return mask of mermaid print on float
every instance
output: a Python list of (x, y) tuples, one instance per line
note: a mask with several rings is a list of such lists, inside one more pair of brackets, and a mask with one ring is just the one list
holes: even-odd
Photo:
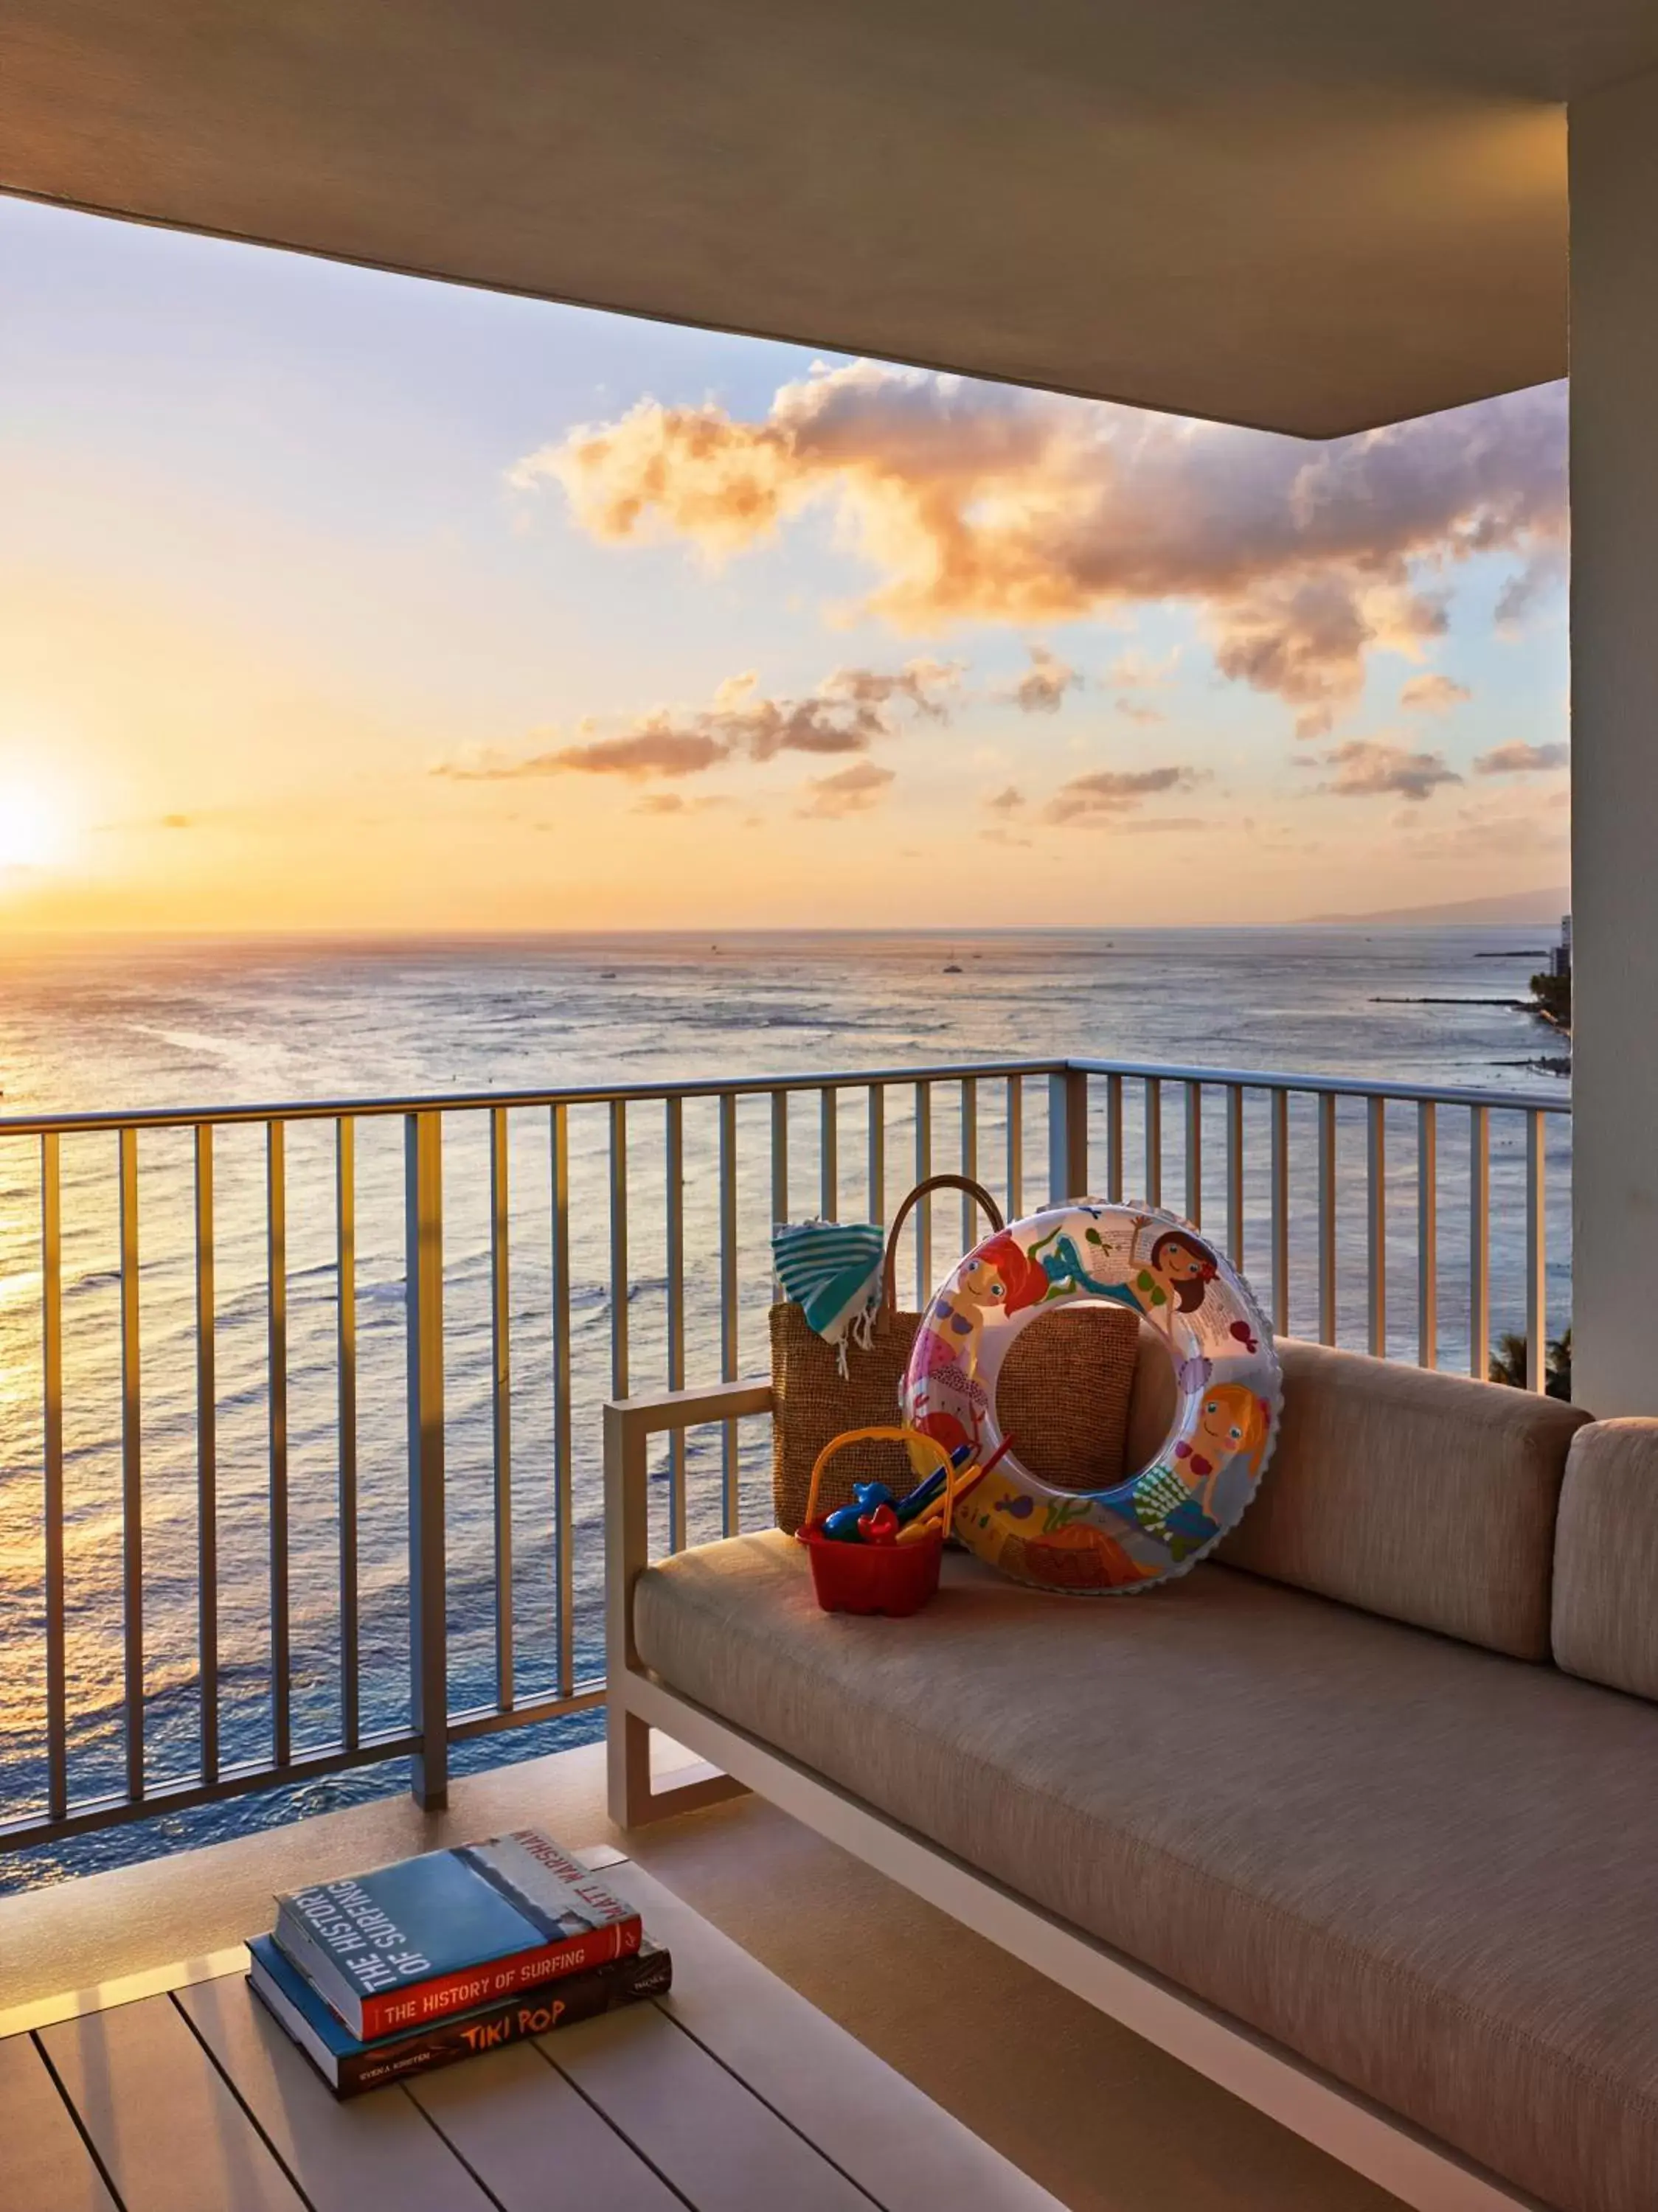
[(1228, 1259), (1187, 1223), (1163, 1210), (1083, 1199), (1051, 1207), (1014, 1224), (973, 1248), (943, 1281), (923, 1319), (902, 1388), (905, 1420), (983, 1465), (1004, 1441), (995, 1413), (996, 1381), (1012, 1342), (1042, 1312), (1079, 1300), (1120, 1303), (1165, 1340), (1175, 1381), (1173, 1425), (1150, 1465), (1106, 1490), (1082, 1493), (1053, 1489), (1021, 1463), (1015, 1443), (991, 1471), (957, 1492), (955, 1533), (978, 1555), (1022, 1583), (1066, 1592), (1125, 1593), (1182, 1575), (1234, 1526), (1252, 1498), (1275, 1442), (1280, 1401), (1280, 1371), (1270, 1328), (1247, 1282)]

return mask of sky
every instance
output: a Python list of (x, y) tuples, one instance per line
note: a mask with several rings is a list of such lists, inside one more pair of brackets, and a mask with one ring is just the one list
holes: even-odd
[(1470, 899), (1566, 881), (1565, 393), (1556, 385), (1326, 446), (442, 285), (0, 199), (0, 929), (269, 931), (1247, 923)]

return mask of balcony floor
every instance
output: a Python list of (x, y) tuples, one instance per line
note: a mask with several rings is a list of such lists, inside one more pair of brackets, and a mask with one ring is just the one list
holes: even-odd
[(0, 1901), (0, 2034), (31, 2025), (50, 2000), (72, 1990), (108, 2002), (139, 1994), (149, 1970), (222, 1952), (270, 1923), (271, 1892), (532, 1820), (574, 1845), (614, 1840), (734, 1940), (1077, 2212), (1387, 2212), (1396, 2202), (771, 1807), (747, 1798), (622, 1838), (605, 1815), (603, 1747), (594, 1746), (458, 1780), (448, 1814), (423, 1816), (404, 1796)]

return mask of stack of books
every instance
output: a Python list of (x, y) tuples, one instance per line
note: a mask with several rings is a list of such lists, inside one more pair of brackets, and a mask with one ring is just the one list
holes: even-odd
[(645, 1936), (637, 1911), (539, 1831), (525, 1829), (475, 1845), (423, 1855), (393, 1866), (278, 1897), (275, 1932), (250, 1942), (252, 1989), (339, 2097), (349, 2096), (665, 1992), (671, 1987), (671, 1955)]

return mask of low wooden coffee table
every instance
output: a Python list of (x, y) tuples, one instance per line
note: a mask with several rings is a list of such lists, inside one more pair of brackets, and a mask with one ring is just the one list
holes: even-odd
[(0, 2212), (1056, 2212), (1052, 2197), (631, 1862), (618, 1880), (675, 1958), (673, 1994), (341, 2105), (250, 1993), (234, 1954), (220, 1973), (110, 2009), (86, 2011), (0, 2041)]

